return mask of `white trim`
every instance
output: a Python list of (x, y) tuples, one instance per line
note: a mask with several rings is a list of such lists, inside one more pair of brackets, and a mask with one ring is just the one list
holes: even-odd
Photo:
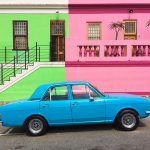
[(65, 67), (65, 63), (63, 62), (43, 62), (45, 63), (41, 62), (35, 62), (33, 66), (29, 66), (27, 70), (23, 70), (21, 74), (16, 74), (16, 77), (11, 77), (10, 81), (6, 81), (5, 80), (4, 85), (0, 85), (0, 92), (6, 91), (5, 90), (13, 85), (27, 76), (33, 72), (41, 67), (56, 67), (54, 68), (59, 67)]
[(64, 8), (68, 9), (68, 5), (60, 4), (52, 4), (54, 5), (48, 4), (41, 4), (27, 5), (20, 5), (22, 4), (17, 5), (19, 4), (15, 5), (17, 4), (11, 5), (12, 4), (8, 5), (1, 5), (0, 3), (0, 9), (28, 9), (32, 8), (33, 9), (38, 9), (36, 8), (41, 9), (47, 8), (50, 9)]
[(0, 14), (4, 14), (17, 13), (15, 14), (19, 13), (23, 13), (27, 14), (31, 13), (36, 14), (48, 14), (46, 13), (51, 14), (55, 14), (57, 12), (61, 13), (59, 14), (65, 13), (63, 14), (68, 14), (68, 9), (0, 9)]
[(32, 5), (35, 4), (68, 4), (68, 0), (0, 0), (0, 4), (8, 4), (6, 5), (15, 4), (21, 4), (19, 5), (28, 4)]
[(68, 13), (68, 5), (64, 4), (36, 4), (34, 5), (0, 5), (0, 13), (57, 13), (55, 12), (64, 13)]
[[(14, 66), (14, 64), (5, 64), (4, 63), (3, 68), (13, 68)], [(20, 68), (25, 64), (16, 64), (15, 68), (16, 66), (16, 68)], [(27, 64), (27, 67), (32, 66), (34, 65), (32, 64)]]

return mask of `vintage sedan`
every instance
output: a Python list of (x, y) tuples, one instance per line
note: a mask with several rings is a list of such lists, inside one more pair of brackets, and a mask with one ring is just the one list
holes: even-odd
[(55, 83), (42, 85), (38, 87), (30, 98), (25, 100), (21, 100), (4, 105), (0, 107), (0, 120), (3, 126), (23, 126), (27, 131), (30, 135), (36, 136), (41, 135), (45, 133), (48, 126), (72, 125), (87, 124), (102, 124), (114, 123), (121, 129), (127, 131), (131, 131), (136, 129), (139, 123), (139, 119), (144, 118), (149, 116), (150, 112), (150, 101), (146, 98), (133, 95), (125, 94), (106, 94), (102, 93), (96, 88), (87, 82), (63, 82), (61, 83)]

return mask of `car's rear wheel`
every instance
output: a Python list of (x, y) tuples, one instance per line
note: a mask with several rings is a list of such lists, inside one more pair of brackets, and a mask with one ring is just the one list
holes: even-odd
[(116, 122), (119, 128), (126, 131), (131, 131), (136, 129), (139, 123), (139, 120), (138, 115), (135, 111), (131, 110), (125, 110), (120, 113), (119, 114), (116, 120)]
[(39, 116), (34, 116), (32, 117), (31, 117), (26, 121), (25, 126), (26, 130), (29, 135), (35, 136), (39, 136), (44, 134), (45, 133), (48, 126), (47, 123), (44, 118), (43, 118)]

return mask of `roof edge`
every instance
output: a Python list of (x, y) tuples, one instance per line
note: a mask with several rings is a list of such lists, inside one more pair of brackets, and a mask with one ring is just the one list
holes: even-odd
[(35, 8), (35, 9), (44, 8), (59, 9), (68, 9), (68, 4), (0, 4), (0, 9), (22, 9)]

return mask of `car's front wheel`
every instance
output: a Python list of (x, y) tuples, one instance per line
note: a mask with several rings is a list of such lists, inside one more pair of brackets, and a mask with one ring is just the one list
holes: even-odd
[(26, 121), (25, 126), (26, 130), (29, 135), (35, 136), (39, 136), (44, 134), (45, 133), (48, 126), (47, 123), (44, 118), (43, 118), (39, 116), (34, 116), (32, 117), (31, 117)]
[(131, 131), (136, 129), (139, 123), (139, 120), (138, 115), (135, 111), (131, 110), (125, 110), (121, 112), (118, 116), (116, 122), (119, 128), (126, 131)]

